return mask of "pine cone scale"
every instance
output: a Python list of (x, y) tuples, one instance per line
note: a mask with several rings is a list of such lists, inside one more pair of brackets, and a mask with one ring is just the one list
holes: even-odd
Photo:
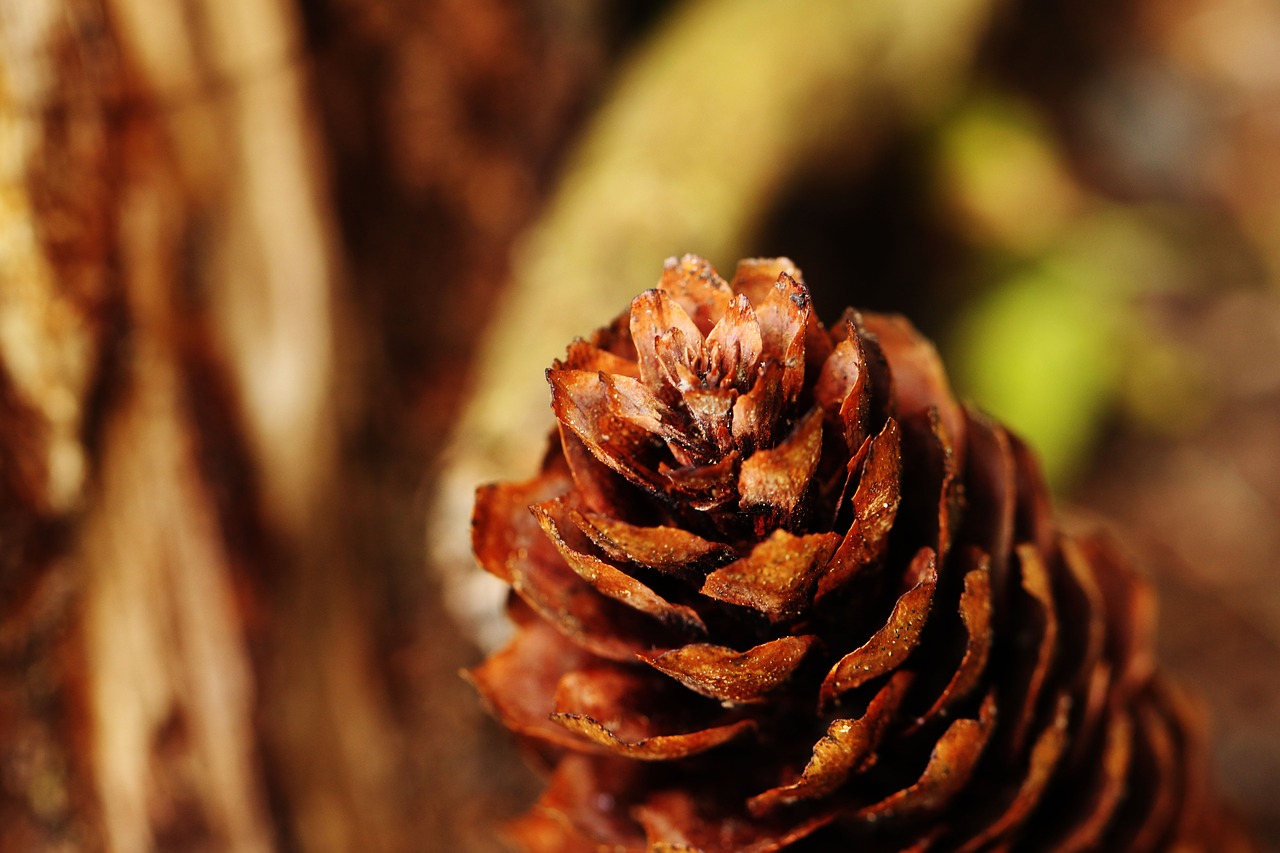
[[(1123, 841), (1124, 848), (1139, 853), (1146, 853), (1158, 849), (1169, 829), (1173, 825), (1181, 786), (1145, 784), (1135, 793), (1137, 798), (1130, 820), (1133, 828), (1127, 832), (1128, 838)], [(1173, 734), (1165, 717), (1152, 707), (1142, 707), (1139, 712), (1139, 755), (1145, 766), (1139, 776), (1140, 780), (1159, 779), (1176, 777), (1177, 767)]]
[[(686, 633), (706, 634), (706, 626), (696, 611), (689, 607), (668, 601), (631, 575), (609, 563), (585, 552), (587, 537), (567, 516), (571, 510), (563, 498), (534, 504), (530, 507), (539, 525), (570, 569), (602, 595)], [(580, 541), (576, 547), (565, 540), (570, 533), (576, 534)]]
[(872, 806), (861, 809), (854, 813), (851, 820), (875, 823), (881, 821), (926, 818), (943, 810), (966, 788), (986, 747), (995, 724), (997, 712), (993, 693), (984, 701), (978, 719), (960, 719), (951, 723), (939, 738), (930, 755), (928, 763), (917, 781)]
[(747, 703), (761, 701), (762, 697), (788, 680), (818, 641), (817, 635), (785, 636), (756, 646), (741, 653), (727, 647), (703, 643), (692, 644), (664, 652), (641, 652), (638, 657), (660, 671), (676, 679), (690, 689), (704, 696), (724, 702)]
[(1125, 712), (1111, 714), (1107, 725), (1099, 770), (1077, 812), (1071, 816), (1063, 837), (1046, 846), (1047, 853), (1077, 853), (1100, 848), (1102, 839), (1112, 817), (1119, 806), (1125, 790), (1125, 784), (1133, 752), (1133, 726), (1131, 717)]
[(1016, 720), (1010, 738), (1012, 751), (1020, 752), (1045, 696), (1051, 668), (1061, 650), (1058, 643), (1058, 620), (1047, 567), (1039, 552), (1028, 543), (1015, 547), (1016, 565), (1020, 576), (1022, 597), (1018, 612), (1023, 618), (1020, 634), (1028, 639), (1025, 655), (1018, 668), (1024, 675), (1015, 682), (1015, 690), (1005, 698), (1004, 707), (1013, 707)]
[(796, 513), (815, 473), (820, 456), (822, 437), (822, 411), (816, 407), (802, 419), (791, 434), (774, 448), (758, 450), (742, 463), (738, 479), (739, 508), (745, 513), (757, 514), (756, 525), (760, 531), (793, 527)]
[(913, 677), (909, 672), (899, 671), (890, 678), (869, 703), (864, 714), (856, 719), (836, 719), (830, 724), (824, 737), (817, 742), (800, 778), (794, 783), (769, 790), (749, 799), (748, 805), (752, 813), (758, 817), (767, 814), (782, 806), (804, 800), (824, 797), (838, 789), (848, 778), (851, 772), (866, 767), (875, 760), (875, 751), (906, 696)]
[(959, 613), (966, 637), (963, 655), (956, 669), (932, 705), (910, 726), (914, 730), (941, 716), (945, 716), (951, 708), (972, 694), (979, 684), (989, 661), (993, 639), (991, 585), (988, 561), (982, 553), (971, 551), (967, 556), (979, 564), (965, 573), (959, 603)]
[(483, 698), (490, 711), (509, 729), (519, 735), (565, 749), (579, 748), (581, 744), (574, 736), (552, 722), (551, 716), (554, 712), (553, 697), (560, 682), (567, 674), (590, 665), (594, 659), (590, 653), (565, 639), (559, 631), (537, 620), (520, 631), (507, 647), (480, 665), (463, 673)]
[(723, 716), (718, 707), (710, 704), (695, 708), (669, 704), (669, 685), (649, 677), (647, 673), (613, 665), (571, 671), (561, 678), (556, 688), (552, 721), (605, 750), (633, 759), (648, 761), (673, 761), (702, 753), (735, 739), (755, 728), (755, 722), (749, 719), (723, 723), (716, 719)]
[(1012, 442), (1006, 431), (980, 413), (966, 408), (967, 455), (965, 523), (962, 528), (960, 543), (974, 546), (984, 552), (990, 561), (994, 607), (1002, 612), (1005, 604), (1003, 593), (1008, 589), (1008, 561), (1013, 549), (1018, 495), (1018, 477)]
[[(576, 645), (605, 659), (628, 662), (634, 660), (636, 653), (665, 641), (670, 632), (660, 623), (647, 618), (632, 607), (600, 594), (567, 564), (551, 540), (545, 535), (529, 507), (536, 503), (520, 506), (511, 501), (532, 491), (487, 491), (481, 496), (476, 515), (517, 534), (509, 537), (477, 533), (477, 551), (484, 551), (483, 565), (499, 576), (507, 575), (514, 591), (524, 603)], [(497, 559), (493, 551), (505, 544), (511, 548), (506, 559)], [(552, 486), (568, 487), (563, 476), (552, 477)]]
[(773, 621), (783, 621), (796, 614), (798, 604), (804, 600), (826, 566), (826, 560), (838, 545), (840, 537), (833, 533), (817, 533), (797, 536), (779, 528), (752, 549), (748, 555), (710, 573), (701, 586), (701, 594), (713, 599), (758, 611)]
[(614, 414), (610, 408), (606, 385), (599, 375), (577, 370), (552, 370), (547, 372), (553, 391), (553, 411), (561, 423), (575, 434), (595, 458), (634, 484), (655, 493), (661, 488), (661, 479), (654, 465), (648, 464), (654, 455), (654, 444), (645, 430)]
[(574, 520), (583, 533), (611, 558), (663, 573), (691, 578), (704, 576), (706, 570), (716, 568), (736, 558), (736, 554), (732, 548), (722, 543), (709, 541), (689, 531), (667, 526), (645, 527), (629, 524), (592, 511), (574, 514)]
[(1083, 555), (1077, 542), (1072, 537), (1065, 537), (1061, 544), (1062, 564), (1065, 570), (1058, 575), (1064, 587), (1059, 597), (1063, 604), (1062, 629), (1068, 638), (1063, 642), (1077, 650), (1074, 666), (1069, 660), (1064, 666), (1063, 683), (1074, 693), (1086, 692), (1089, 676), (1104, 658), (1106, 635), (1106, 619), (1102, 592), (1094, 576), (1091, 565)]
[(919, 577), (919, 581), (897, 599), (886, 623), (864, 643), (838, 660), (828, 673), (821, 686), (819, 703), (823, 709), (835, 704), (842, 695), (898, 668), (916, 648), (931, 609), (937, 583), (936, 554), (926, 545), (916, 556), (907, 574)]

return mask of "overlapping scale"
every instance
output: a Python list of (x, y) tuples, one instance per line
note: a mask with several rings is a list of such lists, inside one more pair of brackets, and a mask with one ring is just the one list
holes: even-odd
[(517, 633), (510, 646), (468, 674), (492, 712), (555, 767), (547, 792), (508, 833), (526, 851), (964, 851), (1246, 851), (1249, 843), (1217, 810), (1207, 789), (1195, 710), (1156, 671), (1153, 656), (1154, 600), (1113, 542), (1091, 530), (1070, 536), (1059, 528), (1032, 453), (1003, 427), (955, 401), (936, 351), (903, 317), (848, 312), (829, 328), (819, 323), (799, 270), (786, 259), (743, 260), (728, 283), (704, 259), (688, 256), (666, 262), (657, 287), (638, 296), (627, 313), (570, 349), (548, 372), (560, 443), (533, 481), (482, 487), (477, 496), (473, 540), (480, 565), (512, 586)]

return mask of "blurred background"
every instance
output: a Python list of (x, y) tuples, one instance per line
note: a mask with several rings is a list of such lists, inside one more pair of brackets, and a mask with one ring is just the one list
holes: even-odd
[(664, 257), (694, 251), (730, 272), (738, 256), (787, 254), (803, 269), (824, 318), (849, 305), (904, 312), (938, 342), (961, 394), (1011, 423), (1038, 448), (1064, 507), (1110, 519), (1161, 591), (1160, 647), (1167, 667), (1197, 690), (1212, 713), (1217, 784), (1274, 851), (1280, 847), (1280, 8), (1270, 0), (18, 0), (0, 0), (0, 850), (499, 851), (496, 826), (530, 802), (539, 784), (457, 673), (501, 639), (500, 592), (475, 575), (467, 548), (470, 495), (478, 481), (531, 475), (551, 424), (542, 370), (570, 339), (607, 321), (656, 280)]

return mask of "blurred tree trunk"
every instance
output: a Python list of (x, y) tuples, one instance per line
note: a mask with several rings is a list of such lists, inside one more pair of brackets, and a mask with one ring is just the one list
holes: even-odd
[[(488, 306), (505, 276), (509, 247), (549, 187), (562, 144), (606, 68), (601, 45), (633, 24), (577, 0), (347, 3), (262, 0), (0, 0), (0, 850), (344, 850), (493, 849), (493, 800), (523, 792), (506, 749), (483, 750), (492, 732), (455, 672), (475, 655), (446, 623), (423, 568), (421, 478), (461, 402), (465, 367), (484, 311), (443, 312), (461, 294)], [(434, 270), (449, 270), (451, 289), (437, 287)]]
[[(395, 743), (372, 663), (366, 608), (346, 547), (338, 453), (344, 427), (339, 359), (354, 356), (337, 318), (346, 318), (325, 180), (291, 6), (257, 0), (50, 0), (0, 5), (3, 185), (0, 189), (0, 477), (1, 622), (0, 751), (3, 773), (0, 846), (6, 849), (269, 849), (297, 844), (310, 849), (393, 848)], [(272, 803), (289, 804), (277, 824)]]

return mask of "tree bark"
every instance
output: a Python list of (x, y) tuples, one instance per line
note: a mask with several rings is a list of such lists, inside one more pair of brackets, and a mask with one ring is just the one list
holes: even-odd
[[(146, 850), (495, 850), (494, 800), (528, 792), (456, 671), (476, 655), (449, 625), (424, 569), (420, 480), (457, 409), (481, 311), (443, 312), (461, 294), (488, 305), (505, 277), (508, 249), (549, 185), (564, 138), (602, 72), (605, 28), (591, 3), (467, 2), (305, 3), (282, 0), (0, 0), (0, 850)], [(474, 111), (475, 103), (502, 110), (502, 122)], [(449, 270), (453, 290), (434, 284)]]
[[(5, 841), (27, 849), (270, 849), (295, 843), (314, 849), (394, 848), (392, 729), (373, 665), (366, 607), (345, 544), (339, 470), (343, 415), (339, 408), (342, 277), (335, 258), (332, 217), (297, 21), (285, 2), (202, 0), (160, 5), (132, 0), (53, 0), (3, 8), (4, 187), (0, 362), (3, 470), (3, 739)], [(284, 823), (273, 822), (272, 801), (290, 803)]]

